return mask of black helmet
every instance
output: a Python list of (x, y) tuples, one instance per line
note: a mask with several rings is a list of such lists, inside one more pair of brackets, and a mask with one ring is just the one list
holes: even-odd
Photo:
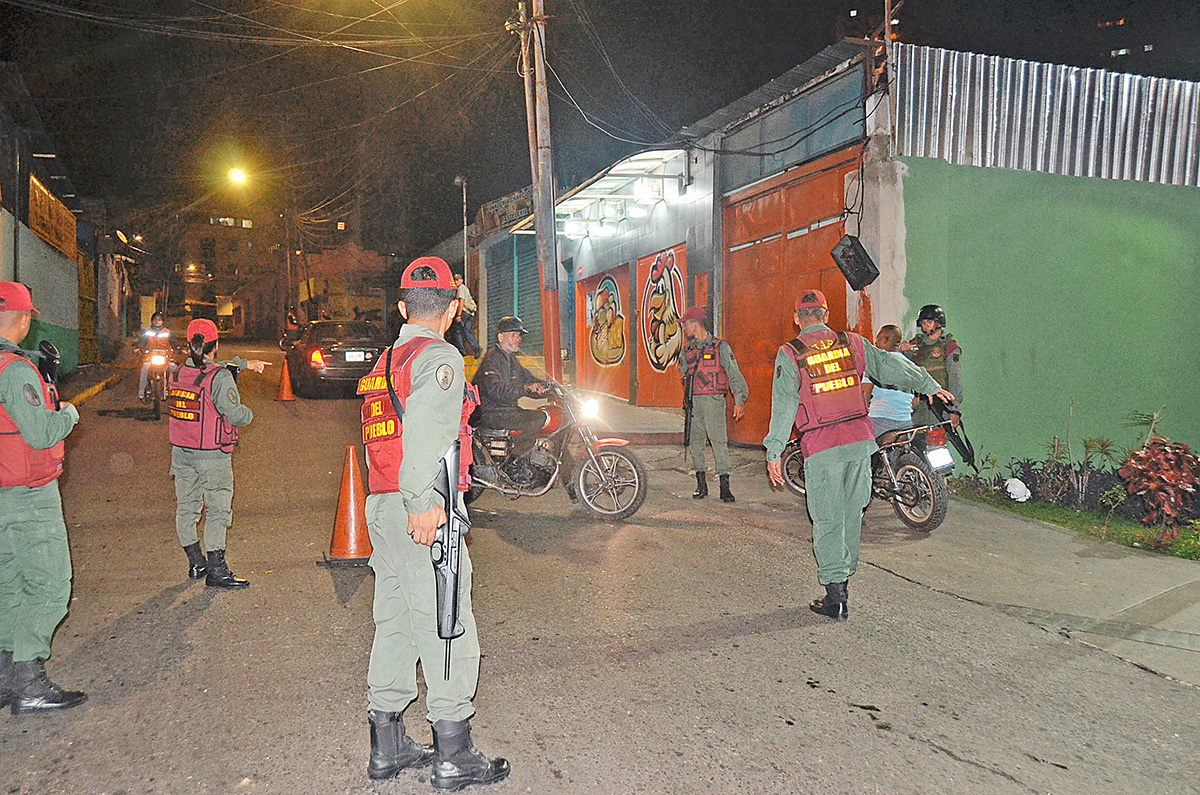
[(523, 322), (519, 317), (509, 316), (504, 316), (499, 322), (497, 328), (497, 334), (512, 332), (518, 332), (523, 334), (528, 333), (527, 329), (524, 327)]
[(941, 306), (930, 304), (922, 307), (919, 312), (918, 317), (918, 323), (924, 320), (933, 320), (938, 326), (943, 328), (947, 325), (945, 313)]

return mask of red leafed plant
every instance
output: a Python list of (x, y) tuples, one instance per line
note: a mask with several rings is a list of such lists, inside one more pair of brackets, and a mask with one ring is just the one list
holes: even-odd
[(1183, 443), (1174, 443), (1162, 438), (1153, 438), (1133, 454), (1117, 472), (1125, 482), (1130, 494), (1140, 496), (1144, 506), (1143, 524), (1160, 525), (1165, 529), (1156, 544), (1160, 547), (1169, 546), (1178, 536), (1180, 524), (1185, 521), (1193, 499), (1200, 484), (1200, 461)]

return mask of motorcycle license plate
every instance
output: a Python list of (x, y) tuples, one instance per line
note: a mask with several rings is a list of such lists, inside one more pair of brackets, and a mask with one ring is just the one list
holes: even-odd
[(348, 362), (365, 362), (365, 351), (345, 351), (345, 360)]
[(941, 446), (931, 447), (926, 450), (926, 457), (931, 467), (935, 470), (950, 469), (955, 463), (953, 455), (947, 447)]

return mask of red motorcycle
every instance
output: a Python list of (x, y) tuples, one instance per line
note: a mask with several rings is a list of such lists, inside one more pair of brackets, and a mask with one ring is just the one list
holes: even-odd
[(595, 398), (586, 398), (562, 384), (549, 383), (548, 404), (538, 410), (545, 415), (545, 421), (531, 450), (515, 458), (510, 455), (513, 431), (475, 428), (472, 439), (473, 459), (471, 471), (472, 486), (464, 496), (467, 502), (473, 501), (486, 489), (492, 489), (511, 498), (543, 496), (560, 482), (571, 500), (576, 500), (593, 516), (615, 522), (627, 519), (641, 507), (648, 493), (648, 478), (644, 463), (627, 447), (628, 441), (617, 438), (597, 438), (587, 421), (598, 418), (598, 403)]

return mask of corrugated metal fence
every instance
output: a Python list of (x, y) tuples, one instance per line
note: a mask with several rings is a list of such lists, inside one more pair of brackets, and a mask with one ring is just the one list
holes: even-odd
[(1200, 183), (1200, 83), (1041, 63), (902, 44), (895, 45), (898, 149), (900, 155), (943, 159), (953, 164), (1035, 171), (1046, 173), (1196, 186)]

